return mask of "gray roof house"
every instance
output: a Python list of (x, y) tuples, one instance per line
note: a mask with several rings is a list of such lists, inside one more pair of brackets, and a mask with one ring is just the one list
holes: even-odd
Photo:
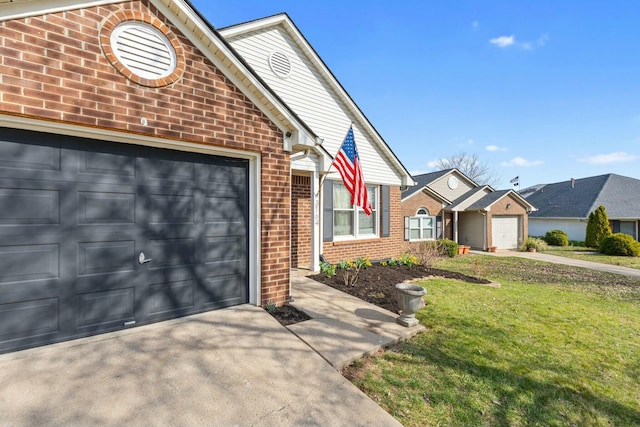
[(529, 217), (529, 234), (534, 236), (543, 235), (549, 230), (558, 229), (563, 230), (569, 235), (569, 239), (583, 241), (586, 233), (586, 226), (589, 214), (601, 205), (605, 206), (609, 218), (612, 231), (626, 233), (638, 239), (638, 224), (640, 220), (640, 180), (615, 174), (607, 174), (591, 177), (576, 179), (544, 185), (526, 199), (538, 208), (537, 212), (532, 212)]
[(405, 240), (412, 242), (445, 237), (472, 248), (485, 250), (494, 247), (498, 249), (516, 249), (527, 234), (527, 217), (529, 212), (535, 210), (535, 206), (510, 189), (497, 191), (487, 185), (479, 185), (456, 168), (413, 176), (418, 185), (402, 191), (401, 210), (405, 220)]

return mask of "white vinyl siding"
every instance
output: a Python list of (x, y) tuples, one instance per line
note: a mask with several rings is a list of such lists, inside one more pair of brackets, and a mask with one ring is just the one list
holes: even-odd
[(450, 189), (447, 182), (451, 174), (447, 174), (437, 180), (433, 183), (428, 185), (430, 188), (447, 199), (453, 201), (459, 197), (476, 187), (471, 185), (463, 178), (459, 175), (454, 173), (458, 180), (458, 185), (456, 189)]
[(529, 217), (528, 226), (528, 234), (531, 236), (544, 236), (549, 231), (557, 229), (561, 230), (567, 233), (569, 240), (585, 241), (587, 220), (571, 219), (545, 219)]
[[(312, 63), (305, 56), (286, 31), (279, 27), (275, 28), (271, 27), (229, 38), (231, 44), (259, 75), (310, 128), (323, 140), (323, 146), (332, 156), (337, 152), (353, 119), (349, 111)], [(401, 185), (401, 179), (385, 158), (356, 122), (353, 127), (364, 176), (367, 182), (388, 185)], [(288, 78), (283, 79), (275, 75), (269, 65), (268, 56), (275, 51), (286, 53), (291, 63), (291, 72)]]
[(485, 249), (485, 238), (486, 229), (485, 224), (486, 216), (483, 215), (477, 212), (461, 212), (458, 217), (459, 233), (458, 243), (464, 245), (470, 246), (476, 249)]

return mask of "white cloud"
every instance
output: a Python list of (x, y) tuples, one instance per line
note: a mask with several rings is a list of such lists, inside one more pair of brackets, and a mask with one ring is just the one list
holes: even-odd
[(509, 36), (502, 36), (495, 38), (490, 39), (489, 43), (499, 46), (500, 48), (504, 48), (513, 45), (515, 42), (515, 38), (514, 34)]
[(522, 157), (517, 156), (510, 160), (505, 162), (502, 162), (501, 165), (505, 167), (519, 166), (522, 167), (537, 166), (543, 164), (543, 161), (539, 160), (534, 161), (530, 161)]
[(471, 24), (472, 27), (475, 31), (479, 26), (479, 22), (476, 20), (474, 20)]
[(494, 145), (489, 145), (485, 147), (487, 151), (493, 151), (491, 152), (500, 151), (507, 151), (509, 150), (505, 147), (501, 147)]
[(578, 159), (578, 162), (584, 163), (597, 164), (606, 164), (613, 163), (626, 162), (634, 160), (638, 158), (638, 155), (631, 154), (624, 152), (614, 152), (607, 154), (600, 154), (588, 157)]
[(433, 168), (437, 166), (438, 164), (438, 160), (431, 160), (433, 161), (429, 161), (427, 164), (428, 167)]
[(490, 43), (497, 46), (501, 48), (506, 48), (511, 46), (520, 48), (526, 50), (532, 50), (544, 46), (549, 39), (549, 35), (545, 33), (537, 39), (533, 41), (528, 41), (520, 42), (516, 41), (516, 37), (514, 35), (506, 36), (502, 36), (490, 39), (489, 42)]
[(472, 145), (476, 143), (475, 142), (473, 139), (468, 139), (467, 142), (468, 145)]

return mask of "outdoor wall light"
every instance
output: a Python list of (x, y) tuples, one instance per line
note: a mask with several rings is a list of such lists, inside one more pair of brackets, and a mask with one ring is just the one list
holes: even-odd
[(507, 203), (506, 208), (506, 209), (510, 209), (511, 208), (511, 204), (509, 203)]

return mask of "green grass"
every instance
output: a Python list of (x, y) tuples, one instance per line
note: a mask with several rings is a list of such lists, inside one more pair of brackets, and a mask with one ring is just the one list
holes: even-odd
[(640, 281), (603, 273), (562, 266), (555, 266), (524, 259), (481, 256), (449, 259), (437, 266), (483, 276), (501, 283), (500, 289), (441, 279), (420, 282), (427, 288), (426, 305), (417, 315), (427, 331), (374, 357), (356, 363), (352, 381), (406, 426), (481, 426), (571, 426), (640, 426)]
[(640, 269), (640, 257), (633, 257), (613, 256), (597, 253), (595, 249), (591, 248), (568, 246), (564, 247), (552, 246), (548, 246), (548, 249), (543, 252), (545, 253), (576, 259), (603, 263), (631, 268)]

